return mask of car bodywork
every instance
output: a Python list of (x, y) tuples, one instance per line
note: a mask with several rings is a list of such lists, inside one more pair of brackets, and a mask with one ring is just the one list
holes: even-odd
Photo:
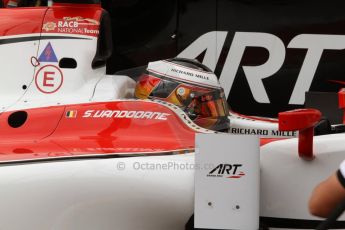
[[(104, 64), (110, 51), (106, 14), (98, 4), (75, 4), (59, 3), (49, 8), (0, 9), (1, 55), (0, 64), (3, 70), (3, 81), (1, 85), (0, 146), (0, 220), (2, 229), (183, 229), (193, 213), (194, 181), (194, 167), (186, 167), (194, 164), (194, 137), (196, 133), (213, 133), (194, 124), (183, 111), (173, 105), (159, 101), (137, 100), (132, 99), (135, 81), (129, 77), (117, 75), (106, 75)], [(316, 159), (310, 162), (298, 159), (297, 148), (298, 142), (296, 138), (261, 144), (261, 209), (262, 223), (271, 228), (297, 229), (315, 225), (320, 220), (308, 214), (306, 202), (312, 187), (333, 171), (344, 157), (342, 145), (343, 134), (316, 137), (314, 141)], [(230, 117), (234, 124), (258, 129), (258, 124), (271, 130), (278, 130), (277, 121), (248, 117), (233, 113)], [(337, 224), (345, 230), (345, 223), (342, 218)]]

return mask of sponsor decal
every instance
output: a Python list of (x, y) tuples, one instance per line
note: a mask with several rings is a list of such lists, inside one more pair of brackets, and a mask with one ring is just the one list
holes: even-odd
[(52, 31), (54, 31), (55, 30), (57, 26), (55, 22), (48, 22), (44, 24), (42, 29), (47, 32)]
[(245, 174), (243, 171), (241, 171), (242, 164), (219, 164), (219, 165), (210, 171), (207, 175), (207, 177), (216, 177), (221, 178), (225, 177), (231, 179), (238, 179), (246, 175)]
[(98, 35), (99, 33), (98, 27), (100, 23), (96, 20), (95, 19), (85, 18), (78, 16), (76, 17), (65, 17), (61, 20), (59, 20), (56, 22), (48, 22), (44, 24), (42, 29), (47, 32), (67, 33), (76, 34)]
[(38, 90), (43, 93), (47, 94), (51, 94), (57, 92), (61, 87), (63, 83), (63, 74), (61, 70), (56, 66), (52, 65), (46, 65), (39, 69), (35, 77), (35, 83)]
[[(282, 40), (273, 34), (252, 32), (236, 32), (234, 36), (219, 79), (227, 97), (229, 96), (231, 90), (234, 85), (238, 70), (242, 68), (254, 99), (257, 103), (271, 103), (264, 85), (264, 79), (272, 77), (280, 70), (285, 61), (287, 49), (299, 49), (306, 50), (306, 54), (293, 89), (288, 89), (290, 94), (289, 105), (303, 105), (305, 101), (305, 92), (309, 91), (322, 56), (325, 50), (345, 50), (345, 35), (321, 34), (300, 34), (296, 36), (285, 46)], [(201, 36), (177, 56), (181, 57), (194, 59), (204, 52), (203, 64), (207, 65), (211, 70), (215, 71), (228, 35), (228, 31), (212, 31)], [(256, 47), (265, 49), (269, 52), (269, 57), (265, 63), (256, 66), (248, 65), (241, 65), (245, 50), (251, 47)]]
[(58, 59), (50, 42), (49, 42), (39, 57), (38, 61), (41, 62), (48, 62), (57, 63), (58, 61)]
[(172, 68), (171, 71), (172, 72), (185, 75), (192, 77), (200, 78), (201, 79), (205, 80), (209, 80), (209, 78), (210, 77), (206, 76), (199, 74), (195, 74), (191, 72), (186, 71), (177, 69), (176, 68)]
[(181, 96), (184, 96), (186, 92), (185, 88), (183, 87), (179, 87), (177, 90), (177, 94)]
[(253, 135), (268, 136), (287, 137), (296, 137), (297, 135), (297, 131), (288, 131), (270, 130), (260, 129), (242, 128), (230, 128), (230, 133), (236, 134), (249, 135)]
[(99, 21), (95, 20), (96, 19), (85, 18), (78, 16), (76, 17), (64, 17), (63, 20), (69, 22), (71, 21), (79, 23), (77, 24), (79, 25), (94, 25), (98, 26), (100, 24)]
[(69, 118), (76, 118), (77, 116), (77, 110), (70, 110), (72, 111), (67, 111), (66, 113), (66, 117)]
[(158, 112), (148, 111), (140, 111), (120, 110), (88, 110), (86, 111), (85, 111), (82, 117), (85, 118), (121, 118), (142, 119), (163, 120), (167, 120), (169, 115), (171, 114)]

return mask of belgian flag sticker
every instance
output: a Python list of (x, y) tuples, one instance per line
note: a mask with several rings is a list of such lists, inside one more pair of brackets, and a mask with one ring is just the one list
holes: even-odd
[(77, 110), (70, 110), (72, 111), (67, 111), (66, 113), (66, 117), (69, 118), (76, 118), (77, 116)]

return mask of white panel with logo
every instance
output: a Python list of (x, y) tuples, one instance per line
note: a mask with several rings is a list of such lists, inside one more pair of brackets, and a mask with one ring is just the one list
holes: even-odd
[(259, 161), (259, 138), (255, 136), (220, 134), (196, 134), (196, 162), (195, 183), (195, 228), (224, 229), (238, 229), (253, 230), (259, 228), (259, 182), (260, 178)]

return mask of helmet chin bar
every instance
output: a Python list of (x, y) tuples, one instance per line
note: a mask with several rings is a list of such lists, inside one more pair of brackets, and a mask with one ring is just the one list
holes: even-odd
[(302, 159), (307, 160), (314, 160), (313, 147), (314, 126), (320, 121), (321, 117), (321, 111), (314, 109), (299, 109), (295, 110), (279, 113), (279, 131), (294, 131), (299, 130), (298, 143), (298, 149), (299, 155)]

